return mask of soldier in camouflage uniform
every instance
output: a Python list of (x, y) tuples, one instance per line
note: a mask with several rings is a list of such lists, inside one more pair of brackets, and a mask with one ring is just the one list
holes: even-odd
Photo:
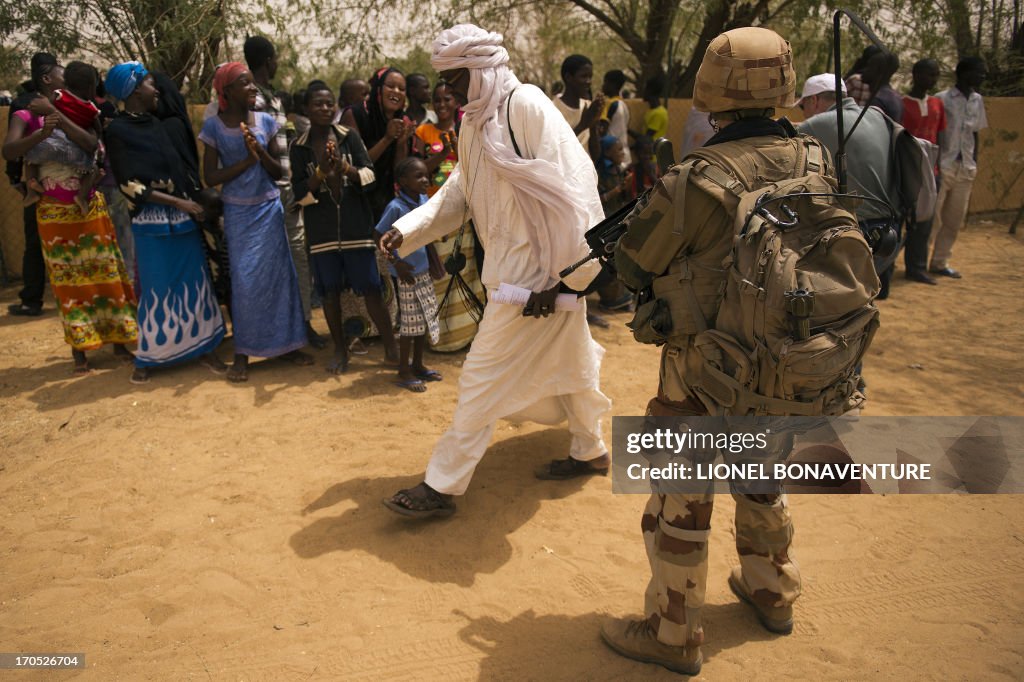
[[(667, 302), (659, 314), (671, 315), (662, 355), (658, 396), (648, 405), (649, 416), (707, 415), (700, 384), (702, 358), (694, 344), (694, 336), (714, 325), (728, 271), (723, 262), (732, 251), (737, 191), (749, 191), (799, 175), (808, 165), (807, 141), (787, 123), (771, 120), (775, 107), (793, 107), (796, 80), (789, 43), (767, 28), (741, 28), (724, 33), (711, 42), (697, 75), (693, 106), (709, 113), (717, 134), (686, 158), (697, 162), (674, 167), (632, 213), (614, 256), (620, 277), (634, 289), (653, 284), (655, 295)], [(653, 494), (642, 518), (643, 535), (653, 574), (646, 592), (644, 619), (612, 619), (602, 626), (602, 637), (617, 653), (687, 674), (700, 672), (703, 635), (700, 614), (706, 591), (708, 544), (714, 494)], [(734, 494), (736, 541), (740, 561), (727, 580), (734, 593), (752, 606), (764, 628), (781, 635), (792, 631), (792, 605), (801, 592), (800, 573), (790, 550), (794, 527), (782, 488), (775, 495)], [(824, 174), (830, 172), (827, 154), (816, 157)], [(643, 320), (634, 320), (637, 339)]]

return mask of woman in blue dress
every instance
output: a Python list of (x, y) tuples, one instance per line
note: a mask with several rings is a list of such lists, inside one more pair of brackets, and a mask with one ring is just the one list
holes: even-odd
[[(202, 208), (188, 196), (199, 188), (177, 131), (190, 129), (180, 117), (158, 115), (160, 95), (155, 79), (140, 62), (126, 62), (109, 69), (105, 84), (107, 92), (123, 102), (125, 108), (107, 125), (104, 136), (114, 176), (130, 207), (138, 273), (138, 343), (131, 383), (147, 383), (151, 369), (198, 358), (203, 365), (222, 375), (227, 369), (214, 352), (226, 333), (224, 321), (211, 284), (201, 235), (193, 217), (202, 217)], [(166, 90), (166, 98), (181, 98), (177, 91)]]
[(214, 78), (214, 87), (217, 91), (219, 112), (205, 121), (199, 138), (206, 146), (203, 162), (204, 177), (207, 185), (222, 185), (224, 228), (227, 241), (231, 283), (231, 309), (235, 354), (234, 362), (228, 373), (229, 381), (240, 382), (248, 380), (248, 356), (269, 357), (283, 356), (300, 365), (313, 364), (312, 357), (299, 351), (307, 341), (296, 273), (285, 231), (283, 209), (275, 182), (282, 174), (274, 136), (278, 127), (273, 115), (251, 111), (257, 92), (252, 74), (238, 61), (220, 66)]

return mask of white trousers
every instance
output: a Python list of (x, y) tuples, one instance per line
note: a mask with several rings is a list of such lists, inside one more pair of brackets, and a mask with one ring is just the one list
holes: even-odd
[[(580, 461), (592, 460), (606, 454), (607, 450), (601, 436), (601, 417), (609, 408), (609, 400), (600, 391), (592, 390), (567, 395), (549, 396), (506, 418), (511, 421), (530, 421), (547, 425), (556, 425), (566, 421), (572, 435), (569, 456)], [(457, 430), (454, 425), (442, 435), (435, 447), (426, 472), (425, 481), (431, 488), (445, 494), (460, 495), (465, 494), (476, 467), (489, 445), (497, 422), (493, 421), (482, 428), (471, 432)], [(459, 424), (457, 416), (452, 424)]]

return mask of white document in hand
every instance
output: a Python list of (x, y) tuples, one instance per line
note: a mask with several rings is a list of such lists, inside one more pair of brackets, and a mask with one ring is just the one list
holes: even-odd
[[(528, 289), (505, 283), (500, 283), (498, 289), (490, 295), (489, 301), (498, 303), (524, 306), (528, 301), (532, 292)], [(556, 296), (555, 311), (575, 311), (581, 308), (576, 294), (562, 293)]]

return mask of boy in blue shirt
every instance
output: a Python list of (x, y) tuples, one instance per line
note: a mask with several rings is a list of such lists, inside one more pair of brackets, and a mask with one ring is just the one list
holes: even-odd
[[(401, 259), (392, 254), (391, 276), (396, 278), (399, 300), (399, 386), (417, 393), (426, 391), (425, 381), (441, 381), (441, 374), (423, 365), (423, 353), (428, 333), (433, 344), (439, 339), (438, 311), (433, 282), (431, 276), (426, 246)], [(395, 175), (401, 191), (387, 206), (376, 228), (378, 233), (385, 234), (397, 220), (427, 201), (426, 193), (430, 185), (430, 175), (423, 161), (416, 157), (407, 157), (396, 166)], [(412, 358), (410, 363), (410, 347), (412, 351)]]

